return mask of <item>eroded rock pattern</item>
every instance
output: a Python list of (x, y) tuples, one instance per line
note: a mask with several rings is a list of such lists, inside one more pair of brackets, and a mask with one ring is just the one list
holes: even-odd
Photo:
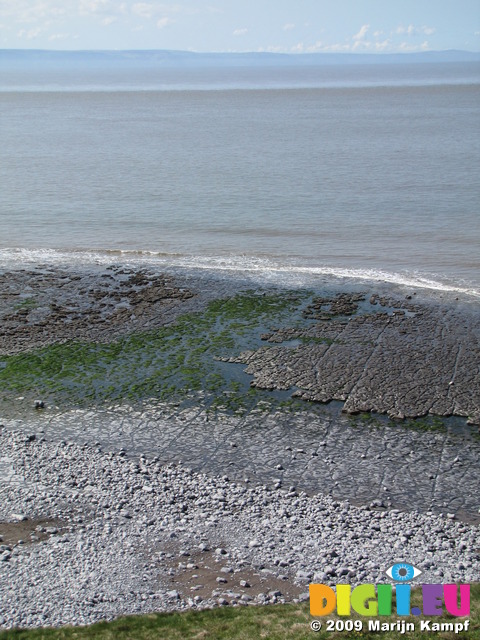
[[(252, 385), (264, 389), (293, 389), (293, 395), (307, 400), (323, 402), (338, 400), (345, 402), (344, 409), (348, 414), (369, 411), (385, 413), (394, 418), (417, 417), (429, 414), (443, 416), (456, 415), (469, 417), (474, 424), (480, 423), (480, 321), (478, 317), (462, 314), (451, 308), (421, 306), (393, 300), (370, 298), (370, 305), (379, 309), (375, 312), (350, 315), (356, 311), (357, 295), (348, 300), (344, 296), (334, 302), (329, 311), (321, 311), (329, 300), (323, 299), (307, 308), (306, 316), (316, 321), (308, 328), (283, 328), (262, 337), (269, 343), (287, 343), (281, 346), (265, 346), (256, 351), (247, 351), (230, 361), (247, 364), (246, 372), (254, 376)], [(301, 342), (292, 346), (291, 340)], [(393, 309), (387, 313), (382, 307)]]
[(121, 268), (112, 268), (103, 273), (62, 271), (54, 269), (0, 273), (0, 354), (13, 353), (72, 339), (107, 341), (126, 333), (148, 329), (170, 322), (180, 313), (184, 312), (185, 303), (195, 295), (190, 291), (177, 286), (171, 276), (161, 275)]

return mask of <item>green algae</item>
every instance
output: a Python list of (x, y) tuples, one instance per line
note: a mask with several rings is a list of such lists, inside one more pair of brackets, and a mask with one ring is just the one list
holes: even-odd
[(14, 307), (14, 310), (28, 309), (32, 309), (36, 307), (37, 307), (38, 304), (36, 299), (32, 297), (31, 297), (23, 299), (21, 302), (17, 303)]
[(0, 358), (0, 383), (3, 396), (15, 393), (41, 397), (58, 405), (76, 404), (80, 405), (127, 401), (134, 402), (152, 398), (169, 402), (203, 402), (209, 411), (225, 410), (237, 414), (251, 411), (263, 398), (269, 407), (276, 405), (276, 398), (267, 392), (250, 388), (250, 377), (237, 366), (216, 360), (238, 354), (245, 349), (258, 348), (262, 332), (296, 313), (300, 304), (309, 296), (308, 292), (257, 293), (253, 291), (247, 291), (231, 298), (212, 301), (203, 312), (184, 314), (172, 325), (151, 331), (132, 334), (109, 343), (71, 341), (50, 345), (33, 351)]
[(326, 344), (329, 346), (339, 341), (329, 338), (325, 337), (305, 336), (300, 336), (299, 339), (300, 340), (302, 344)]

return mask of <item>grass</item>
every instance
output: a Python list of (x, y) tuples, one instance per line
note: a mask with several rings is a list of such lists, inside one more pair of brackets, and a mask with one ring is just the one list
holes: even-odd
[[(480, 639), (480, 584), (473, 584), (471, 588), (471, 602), (470, 629), (462, 634), (456, 634), (452, 631), (420, 632), (420, 617), (384, 617), (374, 618), (386, 623), (400, 620), (416, 623), (416, 632), (403, 634), (399, 631), (390, 631), (379, 633), (368, 630), (368, 622), (371, 618), (354, 616), (350, 619), (363, 620), (363, 631), (326, 631), (326, 621), (330, 619), (340, 619), (332, 615), (322, 619), (322, 630), (316, 633), (311, 630), (310, 623), (315, 619), (310, 616), (308, 604), (294, 604), (236, 608), (225, 607), (201, 611), (190, 610), (182, 613), (164, 613), (120, 618), (112, 622), (103, 622), (84, 627), (43, 628), (28, 630), (15, 630), (0, 632), (0, 640), (228, 640), (263, 639), (267, 640), (344, 639), (361, 638), (365, 640), (379, 639), (392, 640), (408, 637), (418, 640), (429, 640), (433, 637), (439, 640), (451, 640), (461, 638)], [(444, 615), (428, 618), (433, 622), (460, 622), (464, 619)], [(421, 595), (418, 589), (412, 592), (412, 606), (421, 605)]]

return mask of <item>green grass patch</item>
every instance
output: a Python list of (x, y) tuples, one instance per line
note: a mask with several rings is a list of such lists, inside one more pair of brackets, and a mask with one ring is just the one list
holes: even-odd
[[(382, 639), (387, 640), (398, 640), (407, 637), (417, 640), (429, 640), (433, 637), (439, 640), (452, 640), (460, 638), (480, 640), (480, 584), (473, 584), (471, 588), (471, 610), (469, 631), (457, 634), (452, 631), (420, 632), (420, 617), (398, 617), (394, 615), (387, 617), (369, 618), (352, 615), (350, 619), (363, 621), (363, 631), (326, 631), (327, 620), (341, 620), (335, 615), (317, 619), (323, 622), (321, 631), (316, 633), (311, 630), (310, 623), (317, 618), (310, 616), (308, 604), (275, 605), (237, 608), (227, 607), (201, 611), (188, 611), (180, 613), (164, 613), (120, 618), (112, 622), (103, 622), (84, 627), (43, 628), (28, 630), (15, 630), (0, 632), (0, 640), (87, 640), (91, 639), (106, 640), (239, 640), (262, 639), (271, 640), (342, 639), (362, 638), (366, 640)], [(405, 633), (396, 630), (379, 633), (368, 630), (368, 620), (413, 622), (416, 626), (415, 632)], [(446, 614), (429, 618), (433, 622), (454, 623), (464, 620)], [(418, 588), (412, 592), (412, 606), (421, 606), (421, 592)]]

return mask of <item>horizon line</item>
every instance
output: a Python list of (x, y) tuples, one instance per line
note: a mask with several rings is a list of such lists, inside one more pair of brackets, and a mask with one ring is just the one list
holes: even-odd
[(167, 53), (183, 53), (193, 55), (261, 55), (284, 56), (298, 57), (323, 55), (356, 56), (361, 57), (365, 56), (418, 55), (440, 54), (451, 53), (465, 53), (469, 54), (480, 55), (480, 50), (477, 51), (465, 49), (431, 49), (420, 51), (391, 51), (387, 52), (377, 51), (366, 51), (362, 52), (344, 51), (313, 51), (291, 52), (265, 51), (252, 50), (246, 51), (196, 51), (185, 49), (143, 49), (139, 48), (131, 49), (122, 49), (118, 48), (112, 49), (100, 49), (96, 48), (88, 49), (59, 49), (37, 48), (15, 48), (0, 48), (0, 52), (34, 52), (57, 53)]

